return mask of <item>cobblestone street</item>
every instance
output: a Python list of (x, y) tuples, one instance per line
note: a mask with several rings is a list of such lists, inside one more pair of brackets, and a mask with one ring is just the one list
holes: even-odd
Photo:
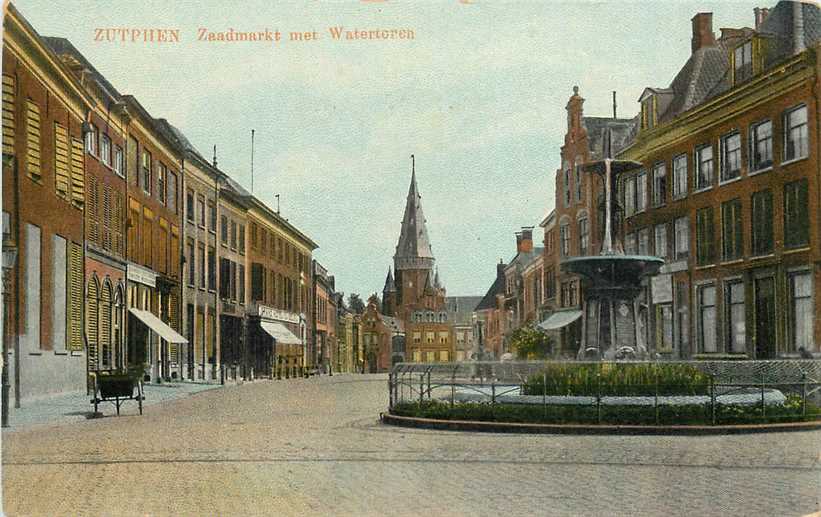
[(477, 434), (416, 430), (380, 426), (376, 417), (387, 405), (386, 376), (341, 375), (304, 380), (264, 381), (208, 391), (147, 408), (141, 417), (131, 403), (122, 416), (17, 429), (3, 433), (3, 496), (6, 515), (547, 515), (692, 515), (797, 516), (818, 511), (821, 498), (821, 432), (704, 437), (622, 437)]

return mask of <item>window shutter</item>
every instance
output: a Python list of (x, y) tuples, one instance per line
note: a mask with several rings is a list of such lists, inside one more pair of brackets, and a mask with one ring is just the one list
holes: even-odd
[(15, 90), (15, 77), (3, 74), (2, 79), (2, 153), (11, 155), (15, 154), (15, 100), (16, 95)]
[(27, 150), (26, 154), (27, 162), (27, 173), (33, 180), (38, 181), (42, 180), (41, 159), (41, 136), (40, 109), (38, 105), (31, 100), (27, 100)]
[[(178, 298), (176, 293), (169, 293), (169, 325), (175, 330), (179, 332), (180, 330), (180, 326), (178, 306)], [(169, 343), (170, 362), (179, 362), (178, 351), (178, 343)]]
[(113, 213), (111, 203), (111, 189), (109, 185), (103, 185), (103, 204), (102, 245), (104, 249), (110, 251), (112, 248), (112, 235), (111, 233), (113, 225), (112, 220)]
[(86, 334), (88, 349), (88, 369), (91, 371), (99, 369), (99, 354), (98, 354), (100, 330), (99, 325), (99, 290), (96, 279), (92, 278), (88, 283), (88, 287), (86, 309)]
[(96, 245), (100, 245), (99, 214), (99, 208), (98, 183), (95, 176), (90, 176), (88, 184), (88, 205), (86, 208), (86, 216), (87, 222), (86, 237), (88, 241)]
[(114, 236), (113, 249), (114, 253), (120, 255), (124, 255), (124, 251), (123, 226), (124, 222), (123, 203), (124, 199), (122, 193), (118, 192), (114, 192), (114, 196), (113, 219), (112, 223)]
[(112, 317), (111, 308), (111, 287), (107, 280), (103, 286), (100, 299), (99, 338), (99, 348), (102, 352), (101, 365), (104, 368), (111, 368), (111, 321)]
[(57, 196), (67, 200), (69, 199), (70, 184), (69, 157), (70, 153), (68, 135), (66, 128), (55, 122), (55, 185)]
[(79, 208), (84, 207), (85, 197), (84, 148), (82, 140), (76, 139), (72, 139), (71, 168), (71, 185), (72, 203)]
[(69, 246), (68, 275), (69, 282), (67, 282), (69, 291), (67, 298), (70, 302), (69, 313), (69, 341), (68, 348), (72, 351), (82, 351), (84, 347), (83, 344), (83, 290), (84, 280), (83, 257), (83, 249), (82, 245), (71, 242)]

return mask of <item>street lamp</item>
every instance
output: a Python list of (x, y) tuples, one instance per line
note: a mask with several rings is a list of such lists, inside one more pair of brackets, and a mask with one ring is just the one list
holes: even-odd
[(8, 369), (9, 360), (7, 339), (5, 338), (8, 325), (8, 304), (6, 299), (6, 295), (11, 271), (14, 267), (16, 260), (18, 251), (15, 246), (8, 244), (4, 244), (2, 250), (3, 298), (3, 344), (2, 367), (2, 427), (9, 427), (9, 397), (10, 385)]

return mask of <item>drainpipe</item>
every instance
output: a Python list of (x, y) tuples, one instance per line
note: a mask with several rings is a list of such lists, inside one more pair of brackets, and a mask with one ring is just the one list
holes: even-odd
[[(221, 351), (220, 318), (220, 302), (219, 298), (220, 282), (220, 251), (222, 234), (220, 236), (221, 228), (220, 209), (219, 205), (220, 193), (220, 185), (222, 178), (221, 173), (217, 168), (216, 145), (214, 145), (213, 163), (212, 164), (215, 170), (214, 186), (215, 202), (215, 215), (216, 219), (215, 224), (215, 274), (214, 313), (215, 317), (214, 326), (214, 362), (212, 368), (213, 375), (216, 376), (218, 365), (222, 366), (220, 360)], [(224, 375), (220, 375), (220, 384), (224, 384)]]
[[(176, 206), (178, 211), (181, 215), (180, 220), (180, 246), (178, 263), (180, 276), (180, 294), (178, 302), (178, 313), (180, 320), (180, 326), (185, 336), (189, 335), (187, 312), (182, 312), (186, 305), (186, 298), (187, 286), (185, 272), (186, 259), (184, 251), (186, 248), (186, 218), (184, 201), (186, 189), (184, 180), (185, 156), (186, 151), (183, 147), (180, 154), (180, 159), (179, 180), (177, 192)], [(178, 358), (179, 376), (181, 382), (184, 378), (184, 370), (188, 368), (188, 348), (192, 346), (192, 343), (188, 342), (185, 347), (184, 359), (180, 349), (182, 344), (178, 347)]]
[[(14, 407), (19, 409), (21, 407), (20, 398), (20, 343), (19, 335), (20, 329), (19, 325), (20, 317), (20, 268), (21, 259), (19, 251), (22, 245), (21, 238), (20, 220), (21, 216), (20, 203), (19, 174), (19, 163), (16, 151), (12, 164), (13, 168), (12, 170), (14, 181), (14, 204), (17, 215), (14, 219), (14, 228), (18, 250), (18, 257), (14, 269), (15, 278), (14, 283), (14, 312), (15, 316), (14, 329), (14, 394), (15, 396)], [(14, 84), (19, 84), (16, 80)], [(26, 249), (26, 254), (30, 251)]]

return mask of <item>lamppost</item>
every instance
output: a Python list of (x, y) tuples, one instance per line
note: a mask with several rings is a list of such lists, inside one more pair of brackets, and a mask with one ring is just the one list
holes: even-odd
[(4, 243), (2, 250), (3, 300), (3, 337), (2, 374), (2, 427), (9, 427), (9, 399), (10, 385), (8, 369), (9, 360), (8, 347), (6, 336), (8, 325), (8, 306), (6, 292), (7, 294), (10, 275), (16, 261), (18, 249), (12, 245)]

